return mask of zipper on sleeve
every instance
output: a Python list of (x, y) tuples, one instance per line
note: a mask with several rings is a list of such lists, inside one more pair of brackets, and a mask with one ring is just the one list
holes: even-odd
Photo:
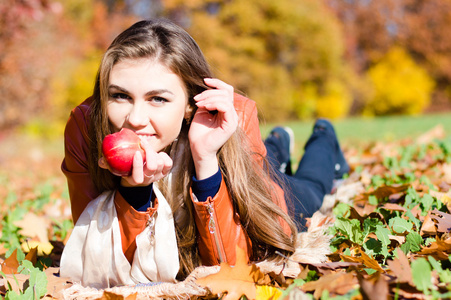
[(206, 205), (210, 217), (208, 226), (211, 237), (213, 239), (214, 243), (214, 250), (216, 254), (216, 256), (219, 260), (220, 263), (225, 262), (227, 261), (225, 253), (222, 242), (216, 229), (217, 220), (213, 204), (212, 202), (211, 202)]

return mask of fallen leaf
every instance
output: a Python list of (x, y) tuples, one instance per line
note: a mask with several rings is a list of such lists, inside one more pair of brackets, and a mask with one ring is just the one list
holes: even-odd
[(407, 257), (404, 253), (400, 248), (396, 248), (397, 257), (393, 260), (389, 260), (386, 262), (394, 276), (396, 276), (396, 281), (400, 283), (407, 283), (413, 286), (413, 282), (411, 270), (410, 265), (410, 263)]
[(437, 231), (440, 232), (446, 233), (451, 231), (451, 214), (444, 213), (436, 209), (435, 208), (430, 216), (436, 223), (437, 227)]
[(15, 249), (11, 255), (7, 258), (5, 259), (1, 265), (1, 270), (6, 274), (17, 274), (19, 265), (19, 263), (17, 259), (17, 249)]
[(427, 212), (429, 213), (425, 216), (422, 226), (421, 225), (420, 235), (425, 236), (432, 235), (436, 235), (437, 231), (435, 223), (431, 217), (431, 212)]
[(47, 295), (57, 299), (62, 299), (63, 297), (62, 292), (63, 290), (68, 288), (72, 285), (72, 281), (68, 278), (59, 276), (59, 268), (51, 267), (49, 268), (48, 268), (44, 271), (46, 275), (48, 281), (47, 284)]
[(52, 243), (48, 242), (41, 242), (37, 240), (30, 240), (23, 242), (21, 245), (22, 250), (26, 253), (30, 251), (32, 250), (30, 249), (36, 249), (37, 253), (35, 253), (39, 256), (49, 255), (52, 251), (53, 247)]
[(430, 255), (436, 259), (439, 260), (448, 260), (449, 258), (449, 254), (451, 254), (451, 238), (445, 239), (447, 240), (442, 240), (438, 237), (437, 240), (433, 242), (427, 247), (423, 247), (421, 251), (416, 254), (419, 255)]
[(359, 260), (354, 260), (352, 261), (341, 261), (322, 263), (319, 264), (315, 263), (302, 263), (301, 265), (305, 266), (304, 269), (311, 270), (316, 270), (320, 273), (322, 274), (326, 274), (330, 272), (331, 270), (334, 271), (338, 270), (338, 269), (354, 267), (354, 268), (358, 268), (363, 266), (362, 262)]
[(29, 249), (29, 250), (26, 256), (25, 255), (25, 259), (29, 261), (35, 266), (35, 265), (37, 261), (37, 251), (38, 253), (37, 247), (36, 247)]
[(96, 299), (99, 300), (135, 300), (137, 297), (137, 293), (132, 294), (127, 296), (120, 295), (109, 291), (104, 291), (101, 297)]
[(360, 286), (363, 299), (374, 300), (384, 300), (389, 299), (388, 294), (389, 296), (389, 286), (387, 280), (384, 279), (379, 272), (377, 272), (368, 278), (363, 278), (363, 276), (358, 276), (358, 279)]
[(407, 211), (407, 209), (403, 207), (398, 204), (392, 203), (386, 203), (379, 208), (391, 211), (399, 211), (403, 212)]
[(371, 193), (369, 194), (371, 195), (375, 195), (379, 201), (380, 200), (384, 199), (394, 194), (397, 194), (403, 192), (407, 190), (409, 186), (408, 184), (404, 184), (405, 185), (403, 185), (381, 186)]
[(339, 272), (335, 272), (324, 275), (317, 280), (308, 282), (301, 286), (301, 290), (305, 292), (309, 292), (314, 291), (313, 295), (315, 299), (320, 299), (323, 291), (327, 290), (331, 296), (336, 295), (343, 295), (347, 293), (351, 290), (357, 287), (358, 283), (356, 276), (354, 272), (347, 273)]
[(340, 256), (345, 262), (360, 263), (365, 265), (366, 267), (371, 268), (377, 271), (381, 272), (385, 272), (376, 260), (366, 254), (363, 250), (359, 249), (358, 252), (362, 256), (357, 257), (344, 255), (340, 255)]
[(280, 298), (282, 294), (281, 290), (271, 286), (265, 285), (258, 285), (256, 289), (256, 300), (275, 300)]
[(21, 274), (16, 274), (18, 273), (14, 274), (5, 274), (7, 283), (5, 283), (5, 287), (10, 286), (12, 291), (19, 293), (25, 289), (29, 278), (29, 275)]
[(37, 238), (40, 242), (45, 243), (49, 242), (48, 231), (50, 224), (49, 220), (44, 217), (38, 216), (32, 212), (28, 212), (22, 219), (14, 222), (14, 225), (21, 228), (19, 232), (21, 235), (32, 238)]
[(230, 300), (239, 299), (244, 295), (249, 299), (256, 299), (256, 281), (260, 278), (264, 277), (264, 275), (255, 264), (247, 265), (247, 257), (245, 251), (238, 247), (236, 249), (236, 263), (233, 267), (226, 263), (221, 263), (219, 272), (196, 280), (198, 284), (209, 289), (214, 294), (219, 295), (226, 294), (223, 298), (225, 300)]

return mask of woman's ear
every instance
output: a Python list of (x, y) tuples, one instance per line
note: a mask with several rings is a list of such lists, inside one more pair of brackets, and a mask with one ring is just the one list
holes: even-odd
[(191, 119), (193, 111), (194, 110), (192, 106), (191, 105), (187, 105), (185, 111), (185, 117), (184, 115), (185, 120), (189, 121)]

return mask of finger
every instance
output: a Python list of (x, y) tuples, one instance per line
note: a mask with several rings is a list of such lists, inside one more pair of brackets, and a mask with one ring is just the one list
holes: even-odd
[(172, 169), (173, 163), (172, 159), (171, 159), (167, 153), (163, 152), (161, 153), (163, 162), (163, 167), (162, 172), (163, 176), (166, 176), (170, 171)]
[(106, 161), (104, 157), (100, 157), (102, 158), (99, 158), (98, 163), (99, 167), (103, 169), (109, 169), (109, 166)]
[(203, 108), (210, 112), (213, 111), (227, 112), (230, 111), (235, 110), (235, 109), (232, 102), (223, 100), (224, 99), (210, 99), (206, 100), (203, 100), (196, 103), (197, 108)]
[(226, 83), (219, 79), (215, 78), (204, 78), (204, 82), (209, 86), (218, 89), (222, 89), (233, 92), (233, 86), (230, 85)]
[(139, 184), (143, 183), (144, 179), (144, 172), (143, 170), (144, 166), (143, 159), (142, 155), (140, 151), (136, 151), (136, 152), (133, 158), (133, 164), (131, 177), (135, 183)]
[(206, 90), (199, 94), (198, 94), (192, 98), (196, 101), (199, 101), (207, 99), (214, 97), (220, 97), (228, 99), (230, 101), (234, 100), (233, 99), (232, 95), (229, 91), (225, 90), (215, 89), (208, 89), (210, 90)]
[(233, 101), (234, 87), (218, 79), (209, 78), (205, 78), (204, 80), (207, 85), (214, 88), (215, 89), (208, 89), (199, 94), (195, 96), (194, 95), (194, 100), (200, 100), (217, 95), (223, 95), (228, 97), (230, 101), (234, 102)]

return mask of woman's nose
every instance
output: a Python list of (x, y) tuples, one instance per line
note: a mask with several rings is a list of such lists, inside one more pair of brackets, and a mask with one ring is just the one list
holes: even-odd
[(139, 104), (140, 103), (135, 103), (131, 108), (128, 117), (128, 123), (132, 126), (138, 128), (147, 126), (149, 123), (149, 117), (148, 112), (144, 106)]

